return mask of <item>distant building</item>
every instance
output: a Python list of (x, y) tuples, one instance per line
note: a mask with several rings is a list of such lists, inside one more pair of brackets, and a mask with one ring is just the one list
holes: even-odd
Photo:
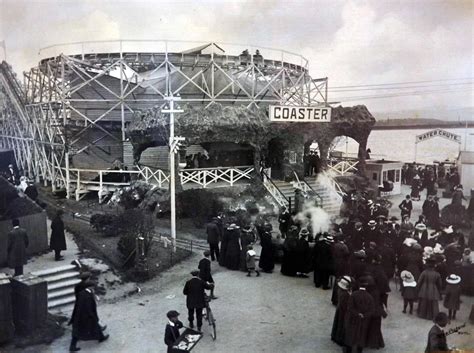
[(458, 158), (458, 166), (460, 178), (460, 181), (463, 186), (463, 190), (465, 195), (470, 196), (474, 187), (474, 151), (460, 151)]

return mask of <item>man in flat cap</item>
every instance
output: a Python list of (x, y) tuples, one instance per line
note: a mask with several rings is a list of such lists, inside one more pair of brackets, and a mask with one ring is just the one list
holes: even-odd
[(167, 347), (167, 353), (173, 353), (173, 346), (176, 342), (180, 335), (180, 330), (183, 326), (183, 324), (178, 318), (180, 314), (176, 310), (172, 310), (167, 313), (168, 322), (166, 326), (165, 331), (164, 341)]
[(202, 311), (205, 306), (205, 289), (212, 289), (213, 285), (200, 279), (198, 270), (191, 271), (192, 278), (186, 282), (183, 290), (183, 294), (186, 295), (186, 302), (188, 310), (188, 314), (189, 326), (194, 329), (194, 313), (196, 313), (197, 325), (197, 329), (201, 332), (203, 312)]

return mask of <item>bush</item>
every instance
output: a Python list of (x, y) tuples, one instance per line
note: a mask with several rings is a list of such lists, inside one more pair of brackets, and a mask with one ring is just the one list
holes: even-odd
[(185, 190), (177, 195), (176, 209), (179, 211), (178, 217), (186, 217), (193, 218), (196, 226), (201, 227), (213, 216), (222, 211), (223, 211), (224, 205), (220, 199), (220, 195), (201, 189)]
[(97, 233), (98, 232), (102, 233), (103, 236), (113, 236), (118, 235), (120, 227), (120, 219), (118, 215), (106, 214), (94, 214), (91, 216), (90, 223), (91, 227), (95, 229)]
[(117, 245), (118, 249), (126, 259), (131, 259), (129, 263), (133, 263), (134, 258), (132, 255), (136, 247), (136, 242), (138, 237), (143, 237), (145, 241), (145, 256), (148, 256), (150, 250), (153, 243), (153, 238), (155, 235), (153, 220), (152, 215), (143, 210), (137, 209), (128, 210), (120, 215), (120, 239)]

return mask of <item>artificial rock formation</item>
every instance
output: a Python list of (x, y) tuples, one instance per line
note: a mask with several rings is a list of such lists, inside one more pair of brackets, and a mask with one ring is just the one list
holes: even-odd
[[(243, 106), (225, 106), (216, 103), (208, 107), (188, 105), (183, 106), (184, 113), (175, 115), (175, 135), (184, 136), (186, 145), (201, 144), (212, 142), (230, 142), (252, 146), (255, 155), (254, 164), (257, 169), (261, 159), (268, 157), (269, 144), (276, 141), (281, 146), (282, 154), (282, 164), (287, 165), (292, 164), (289, 168), (301, 175), (303, 171), (303, 165), (304, 145), (316, 140), (321, 151), (323, 167), (325, 165), (328, 148), (335, 137), (340, 136), (349, 136), (358, 142), (361, 150), (365, 152), (367, 139), (375, 122), (374, 118), (365, 106), (344, 107), (340, 106), (332, 109), (332, 121), (325, 123), (289, 123), (271, 122), (268, 117), (268, 108), (264, 107), (249, 109)], [(149, 147), (167, 145), (169, 133), (169, 117), (162, 114), (158, 107), (147, 111), (135, 113), (133, 120), (128, 128), (128, 136), (134, 148), (134, 155), (135, 161), (139, 160), (141, 152)], [(296, 154), (296, 163), (289, 163), (289, 152)]]

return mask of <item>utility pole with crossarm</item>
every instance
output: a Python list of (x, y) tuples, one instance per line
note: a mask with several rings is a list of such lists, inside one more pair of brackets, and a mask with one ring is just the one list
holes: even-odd
[(175, 101), (179, 101), (181, 98), (178, 96), (171, 96), (164, 97), (170, 103), (166, 109), (162, 109), (162, 113), (169, 114), (170, 118), (170, 135), (169, 139), (170, 155), (169, 154), (170, 162), (170, 197), (171, 219), (171, 235), (173, 248), (173, 252), (176, 252), (176, 215), (175, 182), (175, 155), (178, 151), (182, 141), (184, 140), (184, 137), (174, 137), (174, 113), (183, 113), (184, 111), (180, 109), (175, 109)]

